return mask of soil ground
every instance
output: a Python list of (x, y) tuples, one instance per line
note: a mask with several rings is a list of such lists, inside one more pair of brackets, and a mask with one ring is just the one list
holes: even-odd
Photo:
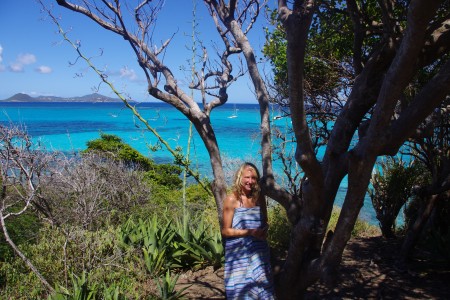
[[(387, 240), (380, 236), (373, 237), (360, 237), (351, 239), (344, 252), (340, 272), (340, 277), (335, 287), (330, 289), (319, 283), (309, 288), (306, 295), (305, 299), (450, 299), (450, 263), (442, 261), (431, 261), (426, 253), (421, 253), (417, 255), (401, 268), (396, 263), (399, 257), (400, 241)], [(215, 270), (208, 268), (195, 272), (190, 271), (180, 276), (177, 287), (182, 288), (186, 287), (187, 299), (225, 299), (223, 280), (223, 269)]]

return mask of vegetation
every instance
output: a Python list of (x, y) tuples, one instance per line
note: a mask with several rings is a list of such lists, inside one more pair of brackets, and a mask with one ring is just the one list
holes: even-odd
[(137, 169), (142, 169), (145, 173), (144, 177), (151, 182), (164, 186), (170, 189), (180, 188), (182, 183), (180, 176), (182, 170), (180, 167), (173, 164), (157, 164), (149, 158), (144, 156), (136, 150), (122, 141), (121, 138), (115, 135), (101, 133), (101, 138), (87, 142), (87, 148), (83, 153), (96, 153), (106, 157), (121, 161), (130, 167)]
[(413, 187), (423, 184), (425, 180), (423, 169), (417, 163), (411, 162), (409, 164), (400, 159), (390, 158), (379, 163), (381, 167), (372, 175), (372, 184), (373, 188), (369, 192), (383, 235), (388, 238), (394, 238), (396, 229), (396, 220), (400, 212), (401, 208), (405, 206), (410, 200), (414, 192)]
[[(141, 299), (142, 293), (136, 294), (137, 290), (145, 290), (148, 276), (153, 279), (163, 295), (180, 296), (181, 292), (172, 290), (177, 279), (171, 279), (167, 272), (199, 268), (209, 265), (220, 268), (223, 256), (222, 244), (217, 226), (206, 226), (203, 220), (208, 212), (209, 195), (197, 183), (188, 187), (187, 200), (193, 213), (188, 226), (183, 225), (180, 200), (179, 177), (167, 184), (147, 179), (146, 173), (136, 161), (146, 161), (138, 155), (118, 157), (117, 149), (131, 153), (137, 152), (113, 136), (103, 136), (97, 143), (89, 142), (90, 148), (81, 155), (67, 158), (55, 152), (51, 156), (55, 160), (38, 168), (33, 165), (36, 161), (42, 162), (43, 151), (36, 152), (28, 136), (18, 127), (2, 127), (0, 148), (3, 191), (1, 216), (4, 235), (1, 241), (2, 263), (0, 270), (1, 297), (18, 299), (43, 298), (50, 292), (50, 299), (92, 299), (114, 297), (122, 299)], [(152, 201), (152, 191), (164, 189), (173, 200), (167, 203)], [(38, 178), (30, 190), (27, 186), (30, 177)], [(22, 178), (16, 166), (29, 171)], [(159, 298), (155, 291), (147, 291), (148, 296)], [(21, 199), (26, 199), (25, 207), (21, 206)], [(153, 161), (154, 168), (160, 168)], [(103, 148), (97, 147), (101, 141)], [(167, 164), (163, 169), (171, 169)], [(34, 271), (30, 275), (29, 268)]]
[[(381, 163), (381, 169), (374, 174), (372, 179), (373, 187), (370, 193), (377, 215), (383, 235), (389, 238), (402, 238), (403, 242), (401, 252), (403, 257), (396, 263), (403, 268), (412, 256), (412, 248), (429, 253), (435, 261), (450, 262), (450, 245), (449, 198), (438, 194), (431, 198), (422, 192), (433, 181), (431, 172), (421, 160), (414, 160), (408, 163), (398, 159), (391, 158)], [(403, 212), (403, 219), (399, 226), (395, 226), (400, 212)], [(441, 159), (446, 157), (441, 155)]]
[[(194, 184), (187, 186), (188, 222), (184, 222), (180, 202), (154, 202), (152, 194), (158, 183), (153, 183), (146, 197), (136, 196), (140, 192), (134, 187), (124, 188), (124, 183), (113, 182), (104, 188), (104, 183), (120, 178), (129, 183), (138, 180), (136, 186), (145, 185), (146, 179), (135, 174), (146, 173), (135, 164), (124, 163), (114, 157), (107, 157), (98, 152), (84, 151), (83, 156), (68, 160), (61, 160), (66, 171), (60, 173), (58, 178), (52, 181), (42, 180), (45, 193), (38, 195), (44, 198), (49, 206), (45, 211), (28, 210), (7, 224), (11, 237), (20, 247), (22, 253), (55, 289), (50, 293), (35, 273), (31, 273), (21, 257), (15, 255), (4, 240), (0, 243), (3, 254), (0, 269), (0, 297), (19, 299), (144, 299), (177, 299), (183, 297), (185, 291), (174, 288), (182, 271), (199, 269), (211, 266), (216, 269), (223, 265), (224, 251), (217, 222), (211, 222), (215, 213), (208, 195), (201, 186)], [(271, 227), (269, 241), (276, 257), (284, 257), (289, 243), (290, 235), (289, 222), (281, 207), (276, 204), (269, 209)], [(96, 202), (96, 198), (102, 199), (100, 206), (88, 205), (92, 211), (88, 223), (80, 221), (78, 204)], [(96, 174), (100, 168), (101, 176), (90, 176), (89, 184), (97, 193), (89, 192), (73, 195), (75, 191), (72, 186), (81, 186), (81, 190), (86, 189), (84, 174)], [(176, 189), (166, 190), (168, 196), (181, 200), (180, 191)], [(126, 197), (113, 188), (113, 184), (120, 184)], [(2, 147), (0, 152), (5, 153), (8, 148)], [(4, 133), (13, 130), (3, 127)], [(149, 279), (153, 282), (149, 290)], [(73, 182), (64, 186), (63, 182)]]
[[(267, 41), (263, 51), (273, 66), (273, 80), (271, 84), (271, 100), (283, 107), (284, 115), (291, 116), (293, 127), (287, 133), (275, 128), (276, 138), (282, 141), (274, 150), (286, 167), (291, 191), (302, 201), (296, 230), (299, 236), (309, 231), (309, 236), (296, 242), (297, 251), (293, 250), (290, 262), (297, 264), (296, 271), (285, 270), (286, 276), (280, 275), (281, 296), (287, 300), (302, 296), (300, 286), (297, 294), (287, 291), (289, 286), (305, 283), (302, 279), (321, 271), (320, 279), (327, 280), (331, 269), (338, 265), (345, 242), (358, 227), (357, 215), (366, 191), (362, 186), (367, 186), (373, 169), (381, 171), (372, 176), (372, 199), (383, 234), (388, 237), (394, 236), (396, 221), (401, 208), (411, 205), (416, 196), (427, 190), (428, 200), (423, 199), (417, 213), (403, 229), (404, 241), (402, 252), (405, 261), (412, 252), (417, 241), (427, 240), (423, 227), (431, 215), (446, 214), (435, 203), (443, 204), (449, 196), (448, 131), (448, 113), (449, 89), (443, 92), (435, 103), (435, 109), (430, 109), (420, 117), (411, 111), (428, 105), (424, 91), (441, 87), (434, 80), (448, 71), (448, 48), (425, 63), (421, 49), (425, 49), (430, 34), (448, 20), (448, 2), (442, 1), (426, 13), (419, 2), (339, 1), (324, 2), (316, 1), (294, 1), (292, 8), (284, 1), (276, 11), (269, 11), (274, 28), (266, 31)], [(330, 213), (338, 185), (334, 179), (342, 180), (348, 174), (348, 189), (344, 205), (346, 209), (340, 212), (338, 221), (333, 225), (335, 210)], [(413, 150), (407, 155), (417, 159), (415, 164), (408, 167), (394, 163), (375, 166), (380, 157), (395, 155), (399, 150), (404, 152), (408, 144)], [(322, 232), (318, 246), (314, 251), (305, 244), (313, 246), (316, 232)], [(301, 167), (300, 172), (290, 164), (292, 153)], [(417, 42), (406, 42), (405, 37), (420, 34)], [(415, 33), (419, 19), (428, 25)], [(325, 234), (322, 224), (334, 229), (334, 234)], [(328, 265), (314, 270), (318, 259)], [(284, 143), (295, 143), (292, 151), (287, 151)], [(429, 184), (428, 171), (436, 183)], [(414, 118), (414, 126), (407, 122), (408, 118)], [(303, 178), (299, 186), (293, 178)], [(308, 255), (315, 259), (297, 259)]]
[(112, 158), (125, 163), (134, 168), (141, 168), (146, 171), (154, 164), (151, 159), (144, 156), (130, 146), (122, 142), (121, 138), (115, 135), (100, 133), (100, 139), (92, 140), (87, 142), (87, 149), (82, 152), (87, 153), (95, 152), (103, 156)]
[[(179, 67), (165, 65), (164, 55), (173, 37), (170, 33), (167, 42), (161, 44), (153, 43), (152, 34), (164, 1), (141, 2), (133, 9), (120, 0), (113, 3), (57, 0), (58, 7), (77, 13), (98, 24), (104, 29), (120, 36), (131, 48), (147, 81), (147, 90), (150, 96), (170, 104), (192, 122), (210, 155), (210, 162), (214, 177), (211, 190), (214, 196), (220, 223), (222, 204), (227, 192), (227, 185), (219, 146), (210, 117), (213, 110), (228, 101), (228, 88), (246, 72), (250, 76), (261, 115), (261, 167), (263, 178), (262, 186), (267, 195), (282, 206), (292, 226), (289, 251), (284, 266), (276, 276), (277, 295), (283, 299), (300, 299), (310, 284), (320, 280), (330, 282), (330, 275), (336, 274), (346, 245), (356, 224), (376, 162), (381, 156), (395, 155), (406, 142), (416, 137), (416, 142), (439, 134), (445, 138), (445, 127), (429, 121), (440, 115), (448, 115), (447, 101), (450, 90), (448, 27), (449, 1), (321, 1), (277, 1), (277, 30), (282, 30), (278, 36), (286, 39), (285, 52), (278, 52), (286, 60), (274, 65), (277, 76), (287, 74), (287, 85), (282, 87), (292, 124), (294, 149), (292, 158), (300, 172), (289, 178), (294, 188), (285, 187), (273, 171), (273, 157), (284, 159), (282, 155), (274, 155), (269, 105), (272, 100), (268, 88), (284, 82), (280, 80), (271, 83), (261, 73), (249, 32), (258, 20), (266, 1), (203, 1), (217, 31), (217, 39), (212, 50), (219, 56), (211, 60), (206, 45), (198, 55), (200, 63), (191, 65), (195, 75), (186, 87), (199, 91), (191, 94), (180, 85), (182, 78), (175, 78), (173, 70)], [(427, 155), (433, 182), (422, 193), (428, 199), (416, 227), (407, 244), (412, 245), (439, 202), (449, 197), (448, 170), (448, 140), (443, 138), (438, 152), (429, 151), (425, 144), (421, 148)], [(333, 234), (327, 232), (338, 189), (345, 177), (349, 181), (343, 206)], [(176, 162), (188, 166), (189, 162), (173, 151)], [(423, 72), (432, 69), (427, 80), (417, 84)], [(79, 55), (83, 58), (79, 45), (71, 43)], [(107, 77), (96, 69), (103, 83)], [(123, 93), (115, 91), (127, 103)], [(325, 89), (314, 83), (324, 83)], [(85, 59), (91, 68), (91, 60)]]
[[(29, 243), (34, 243), (36, 236), (36, 229), (41, 227), (42, 225), (38, 217), (34, 213), (30, 212), (27, 212), (13, 219), (5, 225), (12, 240), (18, 245)], [(0, 262), (3, 262), (9, 259), (14, 255), (13, 251), (6, 241), (3, 234), (0, 237)]]

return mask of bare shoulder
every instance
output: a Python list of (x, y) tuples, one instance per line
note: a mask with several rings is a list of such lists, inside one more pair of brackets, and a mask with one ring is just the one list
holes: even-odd
[(238, 206), (238, 201), (236, 197), (233, 193), (228, 193), (226, 197), (224, 203), (225, 206), (230, 208), (234, 208)]

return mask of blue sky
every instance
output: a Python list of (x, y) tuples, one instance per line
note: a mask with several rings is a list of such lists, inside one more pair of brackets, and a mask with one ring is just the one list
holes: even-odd
[[(100, 81), (97, 74), (87, 68), (86, 62), (78, 60), (75, 50), (58, 34), (56, 25), (41, 10), (41, 6), (34, 0), (0, 0), (0, 100), (6, 99), (17, 93), (25, 93), (33, 97), (47, 95), (64, 97), (81, 96), (96, 92), (109, 96), (116, 97), (106, 85), (99, 85)], [(119, 91), (124, 92), (137, 101), (157, 101), (146, 94), (146, 84), (143, 73), (135, 61), (135, 57), (123, 39), (101, 28), (85, 17), (53, 5), (53, 14), (61, 18), (60, 23), (72, 41), (80, 41), (83, 54), (91, 58), (96, 67), (105, 71), (111, 81)], [(155, 31), (156, 41), (163, 41), (176, 32), (165, 58), (165, 62), (182, 81), (191, 74), (179, 72), (181, 66), (185, 65), (192, 55), (187, 49), (191, 44), (193, 0), (166, 0)], [(256, 103), (248, 77), (244, 76), (229, 89), (229, 103)], [(200, 25), (198, 31), (203, 42), (208, 44), (216, 34), (213, 24), (202, 1), (197, 0), (197, 18)], [(256, 51), (260, 50), (264, 42), (262, 24), (258, 24), (250, 38)], [(56, 1), (43, 0), (48, 6)]]

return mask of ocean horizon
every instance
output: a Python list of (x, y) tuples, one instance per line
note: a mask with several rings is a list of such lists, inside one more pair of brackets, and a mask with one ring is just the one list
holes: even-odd
[[(2, 102), (1, 107), (0, 124), (8, 126), (12, 124), (20, 126), (31, 136), (34, 143), (40, 143), (49, 151), (59, 151), (67, 153), (79, 152), (86, 149), (88, 141), (99, 138), (101, 133), (118, 135), (123, 141), (144, 155), (151, 158), (158, 163), (173, 163), (173, 156), (163, 147), (157, 151), (152, 151), (151, 148), (158, 145), (158, 140), (133, 114), (123, 103), (107, 102)], [(212, 122), (224, 162), (240, 161), (245, 160), (260, 164), (260, 123), (259, 106), (255, 104), (237, 104), (226, 104), (213, 110), (210, 117)], [(168, 104), (160, 102), (132, 103), (141, 115), (170, 145), (174, 149), (180, 146), (185, 154), (188, 145), (189, 129), (189, 121), (179, 112)], [(192, 167), (198, 170), (202, 176), (211, 178), (212, 174), (207, 151), (200, 138), (193, 127), (189, 157), (192, 162)], [(367, 196), (359, 216), (373, 225), (378, 223), (369, 197)], [(341, 207), (347, 188), (347, 181), (343, 180), (334, 203)], [(282, 126), (291, 120), (287, 118), (278, 118), (279, 112), (274, 108), (271, 119), (278, 125)], [(281, 173), (281, 163), (274, 162), (275, 172)]]

